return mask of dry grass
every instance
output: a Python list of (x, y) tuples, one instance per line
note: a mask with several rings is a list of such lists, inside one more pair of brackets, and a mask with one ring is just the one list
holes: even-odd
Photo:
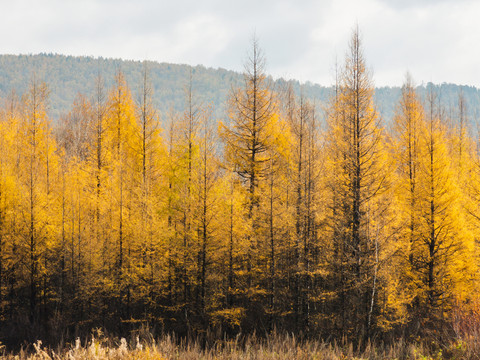
[(62, 349), (55, 350), (43, 347), (41, 342), (37, 342), (31, 348), (22, 350), (16, 354), (3, 353), (2, 358), (7, 359), (72, 360), (89, 359), (93, 360), (114, 359), (159, 359), (204, 360), (255, 360), (274, 360), (356, 359), (480, 359), (478, 353), (472, 352), (467, 342), (457, 342), (446, 348), (446, 352), (429, 350), (419, 345), (414, 345), (399, 341), (392, 346), (378, 347), (367, 344), (362, 351), (356, 351), (352, 345), (345, 346), (317, 341), (298, 341), (295, 337), (275, 335), (263, 340), (252, 337), (247, 338), (240, 344), (238, 340), (218, 341), (204, 350), (197, 342), (180, 342), (167, 335), (156, 341), (150, 337), (142, 341), (138, 336), (128, 341), (123, 338), (117, 341), (109, 340), (97, 334), (97, 337), (93, 336), (89, 341), (82, 345), (79, 339), (73, 344)]

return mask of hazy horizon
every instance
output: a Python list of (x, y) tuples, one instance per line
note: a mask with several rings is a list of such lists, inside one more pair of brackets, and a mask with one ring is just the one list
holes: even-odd
[[(35, 53), (0, 53), (0, 56), (46, 56), (53, 55), (65, 57), (88, 58), (95, 60), (99, 59), (115, 61), (120, 61), (141, 63), (144, 61), (160, 64), (187, 66), (196, 67), (203, 67), (207, 69), (231, 71), (239, 74), (243, 73), (243, 69), (232, 69), (220, 66), (208, 66), (204, 64), (196, 64), (194, 65), (186, 63), (178, 63), (145, 59), (136, 59), (113, 57), (98, 55), (77, 55), (53, 52), (39, 52)], [(329, 83), (320, 83), (309, 80), (302, 81), (302, 80), (296, 78), (283, 76), (276, 76), (270, 73), (267, 68), (267, 75), (272, 77), (273, 80), (297, 81), (301, 84), (306, 84), (314, 86), (330, 87), (334, 85), (333, 80)], [(440, 82), (427, 81), (419, 82), (414, 77), (414, 85), (417, 87), (425, 87), (430, 83), (436, 86), (447, 85), (454, 85), (462, 87), (470, 87), (480, 89), (480, 86), (458, 83), (442, 81)], [(403, 84), (378, 84), (374, 82), (376, 88), (400, 88)], [(408, 70), (403, 74), (403, 78), (405, 78), (407, 72), (412, 73)]]

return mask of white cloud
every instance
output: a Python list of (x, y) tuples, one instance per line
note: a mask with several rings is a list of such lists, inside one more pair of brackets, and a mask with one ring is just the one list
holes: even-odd
[(480, 3), (472, 0), (424, 0), (420, 1), (406, 0), (268, 0), (259, 2), (255, 0), (236, 1), (214, 0), (197, 1), (189, 0), (164, 1), (148, 0), (129, 1), (125, 0), (50, 0), (44, 1), (18, 0), (4, 3), (0, 18), (0, 31), (5, 34), (0, 52), (5, 53), (30, 53), (45, 52), (152, 60), (196, 64), (241, 70), (254, 30), (259, 38), (267, 58), (267, 70), (274, 75), (327, 84), (332, 82), (335, 57), (342, 63), (352, 28), (358, 23), (362, 33), (367, 61), (374, 71), (375, 82), (380, 85), (399, 85), (403, 80), (405, 71), (409, 69), (417, 81), (452, 82), (480, 86), (480, 75), (478, 68), (480, 33), (477, 29), (477, 18), (480, 11)]

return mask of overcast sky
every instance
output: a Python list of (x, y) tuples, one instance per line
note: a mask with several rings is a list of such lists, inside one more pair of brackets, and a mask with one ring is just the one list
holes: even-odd
[(358, 23), (362, 36), (367, 62), (373, 72), (375, 85), (401, 85), (407, 70), (411, 72), (417, 84), (431, 81), (436, 83), (449, 82), (480, 87), (480, 1), (474, 0), (204, 0), (1, 0), (0, 21), (1, 40), (0, 53), (13, 54), (31, 54), (49, 52), (70, 55), (86, 55), (202, 65), (241, 71), (253, 34), (256, 33), (267, 60), (267, 72), (275, 77), (291, 78), (327, 85), (332, 84), (335, 59), (342, 63), (352, 28)]

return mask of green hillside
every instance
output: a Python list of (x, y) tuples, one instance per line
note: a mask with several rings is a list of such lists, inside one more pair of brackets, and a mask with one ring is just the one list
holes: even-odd
[[(20, 94), (25, 91), (34, 74), (48, 84), (50, 91), (50, 115), (55, 120), (69, 109), (77, 93), (89, 96), (93, 95), (96, 77), (100, 74), (104, 79), (107, 90), (113, 83), (114, 75), (119, 68), (124, 73), (132, 91), (135, 95), (142, 80), (143, 63), (139, 61), (85, 57), (78, 57), (53, 54), (41, 54), (37, 55), (0, 55), (0, 97), (5, 98), (13, 89)], [(224, 69), (212, 69), (200, 65), (193, 67), (186, 65), (151, 62), (147, 62), (151, 81), (155, 92), (154, 96), (155, 104), (159, 111), (165, 113), (173, 106), (177, 110), (182, 110), (184, 99), (184, 88), (192, 71), (194, 88), (199, 100), (205, 103), (213, 103), (216, 117), (223, 117), (225, 100), (232, 85), (239, 84), (242, 80), (242, 74)], [(427, 84), (418, 87), (418, 93), (423, 97), (428, 86), (433, 86), (448, 113), (454, 117), (459, 92), (461, 88), (467, 101), (470, 119), (473, 123), (480, 115), (479, 92), (477, 88), (452, 84), (443, 84), (439, 85)], [(381, 87), (376, 89), (376, 102), (378, 109), (387, 123), (393, 117), (395, 106), (400, 93), (400, 87)], [(298, 81), (290, 80), (298, 94), (303, 85), (303, 92), (308, 98), (315, 99), (318, 104), (325, 102), (331, 92), (330, 84), (321, 85), (309, 83), (301, 85)], [(279, 90), (284, 89), (287, 81), (283, 79), (277, 79), (274, 86)]]

